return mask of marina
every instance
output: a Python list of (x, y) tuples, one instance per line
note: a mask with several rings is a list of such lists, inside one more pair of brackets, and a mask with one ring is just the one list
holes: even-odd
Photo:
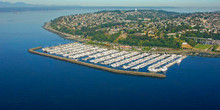
[[(79, 64), (97, 68), (102, 68), (102, 70), (105, 70), (116, 73), (127, 73), (135, 75), (141, 75), (155, 77), (165, 77), (167, 76), (163, 73), (168, 70), (168, 68), (176, 64), (179, 64), (183, 59), (187, 57), (187, 56), (172, 54), (168, 54), (146, 53), (142, 53), (134, 51), (122, 51), (110, 49), (103, 48), (95, 46), (75, 42), (73, 43), (66, 44), (50, 47), (46, 47), (41, 49), (42, 53), (40, 52), (36, 54), (39, 54), (48, 56), (58, 59), (60, 59)], [(38, 51), (34, 51), (35, 54)]]
[[(75, 42), (74, 40), (69, 40), (57, 34), (52, 33), (42, 29), (42, 25), (47, 21), (60, 16), (75, 14), (96, 12), (99, 9), (83, 8), (79, 8), (79, 9), (47, 11), (26, 11), (22, 12), (18, 15), (11, 12), (5, 13), (1, 13), (2, 16), (0, 21), (1, 35), (1, 48), (0, 57), (1, 55), (0, 72), (1, 78), (0, 82), (1, 94), (1, 110), (14, 110), (19, 109), (23, 110), (38, 109), (68, 109), (78, 110), (103, 109), (115, 109), (119, 110), (134, 109), (144, 110), (146, 109), (159, 110), (163, 109), (192, 110), (200, 109), (213, 110), (220, 108), (219, 99), (220, 83), (219, 76), (220, 58), (204, 57), (198, 56), (199, 50), (192, 55), (183, 53), (183, 51), (175, 52), (166, 51), (167, 54), (184, 54), (188, 56), (180, 64), (176, 63), (168, 68), (167, 73), (157, 72), (167, 78), (144, 77), (144, 73), (148, 75), (154, 72), (148, 72), (148, 66), (137, 70), (131, 70), (132, 67), (125, 69), (121, 66), (113, 69), (126, 70), (130, 72), (125, 74), (116, 73), (75, 63), (75, 59), (71, 59), (60, 55), (45, 53), (41, 50), (44, 48)], [(105, 64), (98, 63), (96, 64), (88, 62), (96, 58), (85, 59), (94, 54), (91, 55), (80, 58), (76, 58), (82, 63), (87, 62), (88, 64), (101, 65), (101, 67), (108, 67), (112, 69), (109, 65), (115, 63)], [(134, 72), (140, 71), (147, 71), (140, 75), (136, 76)], [(185, 10), (182, 8), (170, 8), (170, 10)], [(161, 52), (154, 52), (154, 54), (162, 55), (165, 51)], [(33, 50), (30, 52), (38, 52), (36, 53), (32, 53), (28, 52), (28, 49)], [(41, 48), (31, 49), (40, 46), (43, 48)], [(135, 51), (126, 51), (130, 53), (136, 52)], [(176, 102), (176, 104), (172, 106), (172, 102)], [(106, 51), (113, 50), (104, 48)], [(184, 9), (192, 10), (192, 9), (186, 8)], [(142, 63), (148, 62), (147, 60)], [(134, 67), (140, 64), (138, 64), (133, 66)], [(101, 44), (99, 47), (102, 48)], [(128, 62), (125, 66), (129, 64)]]

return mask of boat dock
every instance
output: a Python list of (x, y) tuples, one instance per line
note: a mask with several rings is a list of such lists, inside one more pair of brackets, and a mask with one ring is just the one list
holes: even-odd
[[(41, 55), (74, 63), (87, 66), (104, 70), (116, 73), (129, 74), (145, 76), (163, 78), (167, 77), (166, 76), (166, 75), (157, 72), (163, 72), (167, 71), (169, 67), (177, 63), (180, 63), (186, 56), (172, 54), (157, 54), (143, 53), (135, 52), (123, 51), (107, 49), (79, 43), (75, 42), (76, 43), (73, 43), (61, 45), (51, 47), (41, 48), (42, 47), (37, 48), (29, 49), (29, 52)], [(145, 67), (147, 67), (146, 72), (137, 71), (131, 71), (134, 70), (138, 70)], [(40, 49), (44, 52), (38, 52), (34, 50)], [(100, 66), (102, 65), (107, 65), (105, 66)]]

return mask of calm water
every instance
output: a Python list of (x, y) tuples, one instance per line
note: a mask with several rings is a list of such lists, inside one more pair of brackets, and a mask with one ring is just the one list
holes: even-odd
[(0, 13), (0, 110), (31, 110), (33, 109), (54, 110), (123, 110), (133, 109), (140, 110), (196, 110), (194, 109), (215, 110), (220, 109), (220, 69), (220, 58), (189, 57), (182, 61), (181, 66), (175, 65), (168, 70), (166, 79), (159, 79), (142, 77), (116, 74), (77, 65), (48, 58), (28, 53), (26, 49), (38, 46), (49, 46), (61, 43), (66, 43), (71, 42), (45, 30), (41, 27), (43, 23), (59, 16), (80, 13), (85, 13), (97, 11), (96, 8), (92, 10), (54, 11), (46, 11), (24, 12), (19, 14), (7, 13)]

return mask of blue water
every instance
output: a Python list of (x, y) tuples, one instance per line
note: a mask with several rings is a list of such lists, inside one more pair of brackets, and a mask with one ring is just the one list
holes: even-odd
[(220, 58), (187, 57), (179, 66), (177, 65), (170, 67), (167, 73), (167, 78), (162, 79), (116, 74), (65, 62), (28, 53), (26, 49), (39, 46), (47, 46), (56, 45), (60, 43), (68, 43), (69, 41), (62, 38), (57, 35), (47, 31), (42, 28), (43, 23), (59, 16), (80, 13), (85, 13), (97, 11), (98, 10), (85, 10), (48, 11), (21, 12), (20, 14), (6, 13), (0, 13), (0, 110), (76, 110), (149, 110), (193, 110), (197, 109), (204, 110), (216, 110), (220, 109), (220, 69)]

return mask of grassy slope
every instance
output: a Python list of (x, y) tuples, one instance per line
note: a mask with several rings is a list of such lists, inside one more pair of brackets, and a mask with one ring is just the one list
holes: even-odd
[(195, 48), (200, 49), (207, 49), (213, 46), (211, 45), (209, 45), (199, 44), (195, 46)]

